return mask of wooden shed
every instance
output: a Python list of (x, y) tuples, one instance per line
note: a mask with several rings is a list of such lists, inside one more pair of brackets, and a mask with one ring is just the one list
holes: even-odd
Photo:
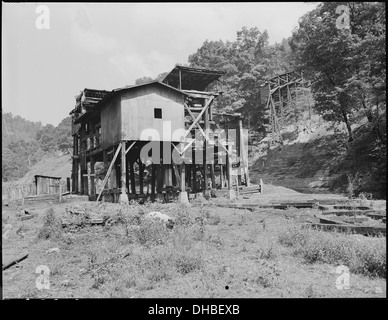
[(60, 181), (61, 177), (55, 177), (39, 175), (35, 175), (35, 177), (36, 195), (55, 194), (59, 194), (60, 190)]

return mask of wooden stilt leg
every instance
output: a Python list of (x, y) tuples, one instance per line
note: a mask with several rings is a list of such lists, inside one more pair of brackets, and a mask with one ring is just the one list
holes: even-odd
[(120, 143), (122, 144), (121, 151), (121, 193), (119, 198), (119, 202), (123, 204), (123, 203), (127, 203), (129, 202), (128, 197), (126, 193), (126, 153), (125, 155), (126, 147), (126, 143), (127, 142), (123, 141)]
[(130, 161), (130, 171), (131, 187), (131, 191), (132, 195), (135, 195), (136, 193), (135, 176), (134, 167), (134, 162), (132, 158)]
[(91, 200), (93, 200), (94, 202), (96, 195), (95, 176), (94, 177), (95, 172), (95, 163), (93, 155), (90, 159), (90, 171), (91, 175), (90, 176), (91, 184), (90, 189), (91, 187)]
[(144, 195), (144, 165), (139, 158), (139, 178), (140, 190), (140, 194), (143, 195)]

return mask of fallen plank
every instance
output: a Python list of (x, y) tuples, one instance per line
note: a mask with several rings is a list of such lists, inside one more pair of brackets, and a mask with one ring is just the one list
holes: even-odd
[(311, 227), (325, 231), (336, 231), (348, 233), (352, 233), (366, 235), (386, 235), (386, 227), (374, 227), (354, 225), (342, 224), (343, 225), (335, 224), (312, 223), (307, 223), (302, 225), (303, 228), (310, 227)]
[(284, 203), (280, 203), (281, 206), (287, 206), (301, 208), (313, 208), (317, 206), (317, 203), (311, 202), (286, 202)]
[(372, 208), (364, 206), (357, 206), (341, 205), (334, 205), (334, 209), (351, 210), (373, 210)]
[(374, 213), (367, 213), (366, 216), (376, 220), (380, 220), (378, 219), (384, 220), (386, 217), (386, 215)]
[(229, 205), (219, 204), (215, 204), (215, 206), (220, 207), (235, 209), (239, 209), (244, 210), (254, 211), (254, 207), (250, 206), (242, 205)]
[(105, 223), (105, 219), (101, 218), (94, 218), (87, 221), (75, 222), (63, 219), (62, 219), (61, 223), (63, 228), (71, 226), (77, 226), (81, 227), (85, 225), (101, 225)]
[(22, 221), (28, 220), (33, 218), (37, 216), (37, 214), (31, 214), (29, 215), (21, 216), (19, 219)]
[(320, 223), (323, 224), (338, 224), (336, 225), (348, 224), (344, 222), (339, 220), (331, 219), (320, 218)]
[(271, 206), (275, 209), (283, 209), (283, 210), (291, 207), (300, 209), (303, 208), (313, 208), (317, 205), (314, 203), (282, 203), (278, 204), (274, 204)]
[(10, 260), (12, 261), (5, 263), (7, 264), (2, 265), (2, 269), (3, 271), (20, 262), (28, 257), (29, 253), (25, 253), (27, 254), (24, 254), (16, 259)]
[(325, 215), (330, 215), (345, 216), (364, 215), (368, 215), (369, 213), (373, 213), (372, 214), (376, 211), (372, 210), (345, 210), (343, 211), (325, 211), (320, 214)]

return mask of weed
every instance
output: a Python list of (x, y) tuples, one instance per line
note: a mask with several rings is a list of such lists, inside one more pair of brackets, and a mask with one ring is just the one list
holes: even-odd
[(184, 274), (186, 274), (198, 269), (201, 269), (203, 266), (203, 261), (200, 257), (193, 254), (183, 253), (177, 253), (174, 258), (174, 263), (175, 267), (179, 273)]
[(338, 235), (308, 228), (304, 229), (294, 227), (279, 237), (279, 242), (284, 245), (293, 247), (295, 254), (303, 257), (307, 263), (323, 262), (333, 264), (343, 264), (349, 267), (350, 272), (358, 273), (369, 276), (376, 276), (386, 278), (386, 249), (385, 238), (367, 239), (361, 242), (357, 239), (344, 235)]
[(39, 240), (40, 239), (58, 239), (62, 237), (62, 227), (61, 222), (55, 215), (54, 211), (52, 207), (50, 207), (45, 213), (43, 220), (43, 226), (40, 230), (37, 236)]
[(134, 240), (142, 245), (150, 246), (162, 244), (166, 242), (169, 236), (169, 233), (165, 225), (161, 223), (147, 219), (143, 219), (140, 224), (137, 228), (132, 229), (132, 233)]
[(187, 205), (179, 203), (180, 204), (176, 204), (173, 210), (173, 214), (175, 218), (175, 225), (180, 226), (186, 226), (186, 227), (192, 224), (193, 223), (192, 218), (189, 211), (189, 207)]
[(220, 215), (217, 213), (213, 213), (215, 214), (211, 214), (209, 219), (208, 220), (210, 225), (218, 225), (221, 221)]

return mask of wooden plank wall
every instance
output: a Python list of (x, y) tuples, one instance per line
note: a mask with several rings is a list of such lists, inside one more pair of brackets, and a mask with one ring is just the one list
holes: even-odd
[(107, 105), (102, 108), (101, 115), (101, 139), (102, 147), (105, 148), (118, 142), (121, 140), (121, 112), (120, 95), (107, 103)]
[[(171, 121), (171, 133), (179, 129), (184, 133), (184, 109), (182, 96), (174, 91), (154, 85), (156, 86), (148, 86), (130, 90), (122, 93), (121, 98), (122, 124), (122, 138), (125, 140), (136, 140), (149, 141), (148, 136), (152, 136), (154, 141), (171, 141), (171, 135), (163, 138), (163, 121)], [(162, 108), (162, 119), (154, 119), (154, 108)], [(177, 138), (175, 141), (179, 141)]]

